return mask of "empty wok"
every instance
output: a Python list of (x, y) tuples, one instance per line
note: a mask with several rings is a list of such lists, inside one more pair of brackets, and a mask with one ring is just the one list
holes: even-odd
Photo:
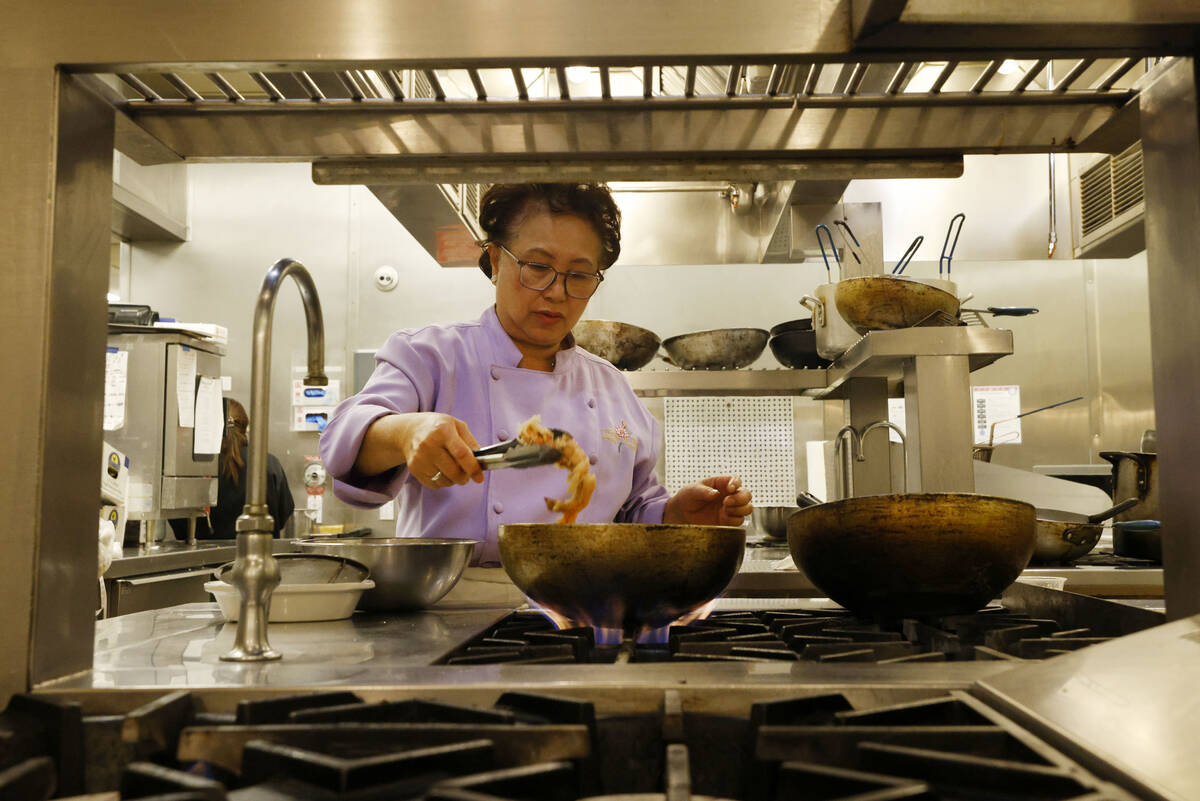
[(746, 533), (743, 528), (716, 526), (613, 524), (508, 524), (499, 526), (499, 549), (503, 567), (516, 586), (531, 600), (558, 616), (579, 624), (622, 631), (627, 638), (667, 625), (719, 596), (738, 571), (744, 554)]
[(769, 335), (767, 330), (754, 328), (730, 328), (704, 331), (670, 337), (662, 343), (669, 357), (666, 361), (684, 369), (716, 370), (721, 369), (739, 369), (747, 366), (758, 358), (766, 347)]
[(970, 613), (984, 606), (1019, 576), (1034, 551), (1036, 534), (1034, 506), (1011, 499), (962, 493), (860, 496), (801, 509), (788, 519), (788, 542), (795, 564), (830, 598), (857, 614), (877, 618), (923, 617)]
[(584, 349), (607, 360), (619, 369), (630, 371), (639, 369), (649, 363), (657, 352), (662, 340), (651, 331), (631, 324), (604, 320), (587, 320), (576, 323), (572, 332), (578, 345)]
[(861, 333), (873, 330), (899, 329), (915, 325), (936, 312), (942, 312), (955, 318), (959, 310), (959, 301), (952, 293), (919, 281), (899, 276), (862, 276), (839, 281), (836, 286), (835, 301), (838, 311), (848, 324)]
[(770, 331), (769, 347), (775, 357), (783, 366), (795, 369), (818, 368), (826, 367), (832, 362), (821, 357), (817, 351), (816, 336), (811, 318), (805, 318), (775, 325)]

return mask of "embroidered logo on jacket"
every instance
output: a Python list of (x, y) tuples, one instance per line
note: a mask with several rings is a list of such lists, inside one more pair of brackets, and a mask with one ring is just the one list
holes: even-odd
[(630, 434), (626, 423), (623, 419), (618, 426), (602, 429), (601, 433), (604, 440), (615, 444), (619, 453), (623, 446), (629, 446), (632, 450), (636, 450), (638, 446), (638, 439)]

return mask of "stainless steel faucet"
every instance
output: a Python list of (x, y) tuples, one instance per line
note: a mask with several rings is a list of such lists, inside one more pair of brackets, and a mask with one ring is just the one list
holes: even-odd
[(231, 582), (240, 594), (240, 611), (234, 647), (221, 660), (247, 662), (279, 659), (282, 655), (270, 647), (267, 635), (267, 621), (271, 594), (280, 581), (278, 566), (272, 554), (274, 522), (266, 503), (266, 484), (271, 339), (274, 304), (281, 282), (290, 275), (298, 285), (306, 316), (308, 355), (308, 373), (304, 383), (321, 386), (327, 384), (324, 368), (324, 343), (323, 320), (317, 291), (310, 275), (302, 263), (285, 257), (274, 264), (263, 279), (254, 314), (250, 425), (246, 482), (246, 505), (236, 522), (237, 546), (235, 565), (231, 573)]
[[(840, 490), (842, 498), (854, 497), (852, 469), (852, 461), (865, 462), (866, 458), (863, 452), (862, 444), (868, 434), (877, 429), (889, 429), (896, 432), (901, 442), (904, 465), (903, 477), (905, 494), (908, 490), (907, 459), (907, 441), (903, 430), (889, 421), (881, 420), (866, 426), (860, 434), (852, 425), (844, 425), (834, 436), (835, 463), (840, 471)], [(847, 449), (843, 442), (848, 438), (850, 444)]]

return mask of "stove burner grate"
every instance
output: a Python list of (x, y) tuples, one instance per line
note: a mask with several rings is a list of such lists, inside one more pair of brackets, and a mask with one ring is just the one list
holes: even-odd
[(925, 619), (907, 619), (884, 623), (858, 618), (843, 610), (754, 610), (718, 611), (703, 620), (669, 628), (666, 644), (638, 644), (631, 652), (616, 646), (597, 646), (592, 628), (557, 629), (537, 611), (519, 610), (439, 660), (436, 664), (547, 664), (634, 662), (790, 661), (895, 663), (982, 660), (1042, 659), (1108, 640), (1085, 628), (1065, 629), (1057, 622), (993, 606), (972, 614)]

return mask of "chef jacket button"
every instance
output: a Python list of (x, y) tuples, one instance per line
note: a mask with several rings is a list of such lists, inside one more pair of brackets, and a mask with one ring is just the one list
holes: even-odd
[(493, 504), (492, 509), (494, 513), (498, 515), (503, 513), (504, 508), (502, 503), (497, 502)]
[(493, 380), (498, 381), (500, 377), (499, 371), (495, 368), (491, 368), (491, 376)]
[(587, 402), (588, 407), (594, 409), (596, 406), (596, 402), (594, 398), (590, 398)]
[(498, 437), (501, 441), (509, 439), (509, 434), (507, 430), (501, 429), (498, 433)]
[(589, 462), (592, 466), (593, 465), (597, 464), (598, 460), (598, 457), (594, 454), (593, 454), (589, 456)]

